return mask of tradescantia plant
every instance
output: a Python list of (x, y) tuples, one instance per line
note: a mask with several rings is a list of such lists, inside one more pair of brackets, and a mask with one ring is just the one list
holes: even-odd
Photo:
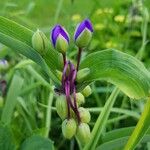
[[(0, 16), (0, 42), (37, 63), (42, 68), (48, 78), (43, 80), (49, 88), (50, 87), (49, 78), (52, 80), (55, 87), (55, 93), (57, 93), (56, 108), (58, 114), (63, 121), (62, 124), (62, 132), (65, 138), (71, 139), (74, 135), (79, 143), (84, 150), (92, 150), (96, 149), (98, 142), (116, 98), (120, 90), (133, 99), (140, 99), (145, 98), (147, 101), (145, 108), (137, 125), (127, 143), (124, 149), (126, 150), (130, 150), (134, 149), (144, 136), (148, 129), (150, 124), (149, 118), (150, 108), (150, 102), (148, 98), (150, 95), (150, 73), (138, 59), (134, 57), (114, 49), (107, 49), (90, 54), (81, 60), (82, 51), (84, 51), (92, 38), (93, 28), (89, 19), (86, 19), (77, 26), (74, 36), (75, 43), (78, 48), (78, 56), (75, 64), (67, 58), (66, 53), (69, 46), (70, 38), (66, 30), (60, 25), (56, 25), (51, 32), (51, 41), (54, 48), (51, 48), (51, 43), (44, 34), (44, 33), (38, 30), (34, 34), (34, 32), (10, 20)], [(87, 109), (80, 107), (86, 100), (84, 99), (92, 93), (91, 89), (89, 85), (96, 80), (105, 80), (117, 86), (108, 99), (91, 132), (87, 123), (89, 123), (91, 116)], [(1, 120), (6, 125), (10, 123), (10, 117), (8, 122), (5, 121), (6, 110), (4, 109)], [(28, 148), (29, 141), (27, 140), (24, 145)], [(39, 137), (33, 137), (32, 140), (36, 139), (40, 139)], [(43, 138), (41, 145), (46, 141)], [(20, 78), (20, 87), (22, 86), (22, 82)], [(49, 142), (50, 146), (53, 142)], [(12, 92), (9, 96), (11, 97)]]

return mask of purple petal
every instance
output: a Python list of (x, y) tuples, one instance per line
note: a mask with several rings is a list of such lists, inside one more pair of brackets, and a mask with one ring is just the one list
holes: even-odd
[(68, 42), (69, 44), (69, 37), (66, 31), (65, 32), (65, 28), (64, 30), (60, 25), (56, 25), (52, 30), (51, 37), (53, 46), (55, 47), (55, 43), (56, 45), (57, 38), (59, 35), (60, 33)]
[(86, 19), (80, 23), (76, 30), (74, 38), (75, 38), (75, 41), (81, 33), (85, 28), (89, 29), (92, 33), (93, 31), (93, 29), (91, 21), (88, 19)]

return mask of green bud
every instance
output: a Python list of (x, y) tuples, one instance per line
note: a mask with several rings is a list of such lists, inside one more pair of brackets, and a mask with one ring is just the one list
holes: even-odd
[(57, 113), (62, 120), (64, 120), (67, 116), (68, 111), (67, 110), (67, 103), (65, 97), (66, 96), (59, 96), (56, 101), (56, 105), (55, 103), (56, 107), (56, 109)]
[(81, 82), (89, 75), (90, 71), (90, 69), (89, 68), (85, 68), (80, 70), (79, 70), (77, 74), (77, 82)]
[(88, 110), (82, 107), (81, 107), (77, 110), (79, 110), (80, 118), (81, 118), (81, 122), (85, 123), (89, 123), (91, 119), (91, 116)]
[(89, 43), (91, 41), (92, 35), (91, 31), (87, 29), (84, 29), (84, 30), (79, 36), (76, 40), (76, 45), (81, 48), (86, 47)]
[(89, 85), (87, 86), (83, 89), (81, 93), (86, 97), (89, 97), (87, 96), (91, 95), (92, 91)]
[(76, 134), (78, 139), (81, 143), (83, 145), (87, 144), (89, 141), (91, 137), (90, 129), (88, 124), (84, 123), (80, 123), (80, 124), (77, 129), (77, 134)]
[(59, 35), (56, 42), (56, 48), (59, 52), (64, 54), (64, 52), (65, 54), (68, 48), (68, 44), (67, 40), (66, 40), (60, 35)]
[(62, 132), (65, 138), (70, 139), (75, 135), (76, 131), (77, 125), (74, 119), (68, 119), (70, 120), (66, 119), (65, 119), (62, 124)]
[(33, 35), (32, 38), (32, 45), (34, 49), (38, 51), (41, 55), (44, 55), (47, 51), (49, 47), (49, 42), (47, 38), (43, 32), (38, 29)]
[(58, 70), (56, 70), (56, 74), (59, 80), (61, 81), (62, 79), (62, 72)]
[(76, 93), (76, 97), (77, 103), (80, 107), (80, 105), (85, 103), (85, 99), (82, 93)]

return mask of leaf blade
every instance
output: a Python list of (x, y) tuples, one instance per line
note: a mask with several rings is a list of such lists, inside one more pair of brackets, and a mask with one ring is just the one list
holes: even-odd
[(80, 69), (82, 69), (88, 67), (90, 70), (90, 75), (86, 78), (84, 82), (77, 85), (80, 86), (82, 85), (83, 87), (87, 84), (91, 83), (92, 81), (99, 80), (105, 80), (111, 83), (116, 85), (120, 89), (127, 95), (132, 98), (138, 99), (147, 97), (149, 95), (150, 85), (150, 78), (149, 76), (150, 74), (141, 62), (134, 57), (116, 50), (112, 49), (109, 49), (93, 53), (89, 55), (81, 62)]

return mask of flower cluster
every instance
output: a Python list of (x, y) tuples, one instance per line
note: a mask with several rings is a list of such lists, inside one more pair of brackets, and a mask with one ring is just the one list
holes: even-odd
[[(85, 101), (85, 97), (89, 96), (91, 94), (91, 90), (90, 86), (88, 86), (79, 93), (75, 92), (77, 91), (76, 87), (76, 83), (81, 82), (88, 76), (90, 72), (89, 68), (85, 68), (81, 70), (79, 70), (80, 61), (82, 52), (84, 48), (88, 45), (91, 39), (93, 31), (93, 28), (91, 23), (89, 19), (86, 19), (80, 23), (76, 28), (74, 35), (74, 39), (75, 43), (78, 48), (78, 52), (77, 61), (76, 67), (70, 60), (67, 60), (66, 56), (66, 52), (69, 46), (70, 39), (69, 35), (65, 29), (61, 25), (57, 25), (52, 29), (51, 34), (51, 40), (53, 47), (57, 50), (62, 54), (64, 63), (64, 67), (62, 72), (57, 70), (58, 75), (60, 78), (61, 82), (61, 86), (60, 88), (55, 90), (59, 95), (58, 97), (57, 95), (56, 105), (56, 109), (58, 114), (63, 121), (62, 126), (62, 132), (65, 138), (70, 139), (75, 135), (76, 135), (79, 140), (80, 140), (82, 144), (84, 144), (88, 142), (90, 138), (90, 129), (87, 123), (89, 123), (89, 122), (91, 118), (90, 114), (88, 110), (82, 107), (80, 107)], [(45, 40), (45, 36), (38, 30), (33, 36), (32, 38), (33, 48), (36, 49), (42, 54), (42, 51), (47, 49), (47, 41)], [(37, 44), (37, 39), (40, 39), (38, 43)], [(41, 46), (41, 43), (43, 43), (43, 46)]]
[(91, 71), (87, 68), (82, 69), (78, 71), (80, 62), (80, 60), (82, 49), (88, 45), (90, 41), (92, 36), (93, 28), (91, 22), (87, 19), (86, 19), (77, 26), (74, 36), (74, 41), (78, 48), (79, 49), (78, 54), (77, 66), (75, 68), (75, 65), (68, 60), (66, 60), (66, 52), (69, 45), (70, 38), (67, 32), (62, 26), (58, 25), (57, 25), (52, 29), (51, 38), (52, 43), (55, 49), (57, 49), (63, 55), (64, 59), (64, 68), (62, 74), (62, 79), (61, 77), (62, 85), (60, 90), (59, 88), (60, 93), (61, 93), (59, 97), (57, 98), (56, 103), (56, 109), (58, 114), (63, 121), (62, 126), (62, 130), (64, 137), (68, 138), (69, 139), (73, 137), (76, 133), (77, 138), (81, 141), (82, 145), (88, 142), (90, 138), (90, 129), (87, 123), (89, 123), (89, 122), (91, 118), (90, 114), (88, 110), (82, 107), (80, 107), (85, 101), (85, 97), (89, 96), (91, 94), (91, 90), (90, 86), (88, 86), (81, 92), (83, 93), (76, 93), (76, 82), (82, 81), (90, 72)]

